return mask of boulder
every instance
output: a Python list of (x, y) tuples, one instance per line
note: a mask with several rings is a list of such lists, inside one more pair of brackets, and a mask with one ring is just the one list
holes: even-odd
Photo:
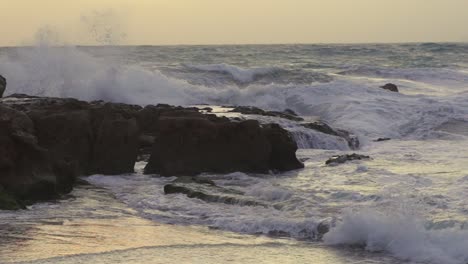
[(271, 170), (283, 171), (302, 168), (303, 164), (296, 159), (295, 154), (297, 146), (290, 136), (288, 132), (278, 126), (262, 127), (258, 121), (252, 120), (237, 122), (230, 122), (226, 119), (211, 119), (204, 117), (179, 117), (166, 116), (159, 119), (156, 139), (150, 159), (145, 169), (146, 174), (159, 174), (164, 176), (183, 175), (196, 175), (204, 172), (221, 173), (228, 173), (237, 171), (259, 173), (266, 173)]
[(40, 146), (49, 150), (53, 164), (53, 168), (60, 173), (61, 181), (69, 189), (78, 175), (102, 174), (113, 174), (132, 173), (139, 146), (138, 138), (139, 132), (137, 121), (137, 114), (142, 108), (138, 106), (97, 101), (89, 103), (70, 98), (47, 98), (35, 97), (19, 94), (21, 95), (13, 95), (3, 99), (2, 102), (27, 114), (33, 120)]
[(277, 124), (267, 124), (262, 127), (265, 135), (270, 143), (271, 148), (271, 152), (269, 155), (268, 167), (273, 170), (280, 171), (287, 171), (294, 170), (299, 168), (303, 168), (304, 166), (297, 158), (295, 154), (298, 148), (297, 144), (287, 131)]
[(0, 98), (2, 98), (5, 90), (6, 90), (6, 87), (7, 83), (5, 78), (1, 75), (0, 76)]
[(354, 153), (352, 154), (348, 154), (344, 155), (334, 156), (326, 161), (326, 165), (336, 165), (344, 163), (348, 161), (356, 160), (371, 159), (369, 158), (371, 157)]
[(25, 114), (0, 104), (0, 184), (8, 193), (12, 193), (18, 198), (24, 200), (44, 200), (57, 197), (58, 193), (56, 177), (47, 150), (40, 147), (37, 141), (32, 120)]
[(397, 85), (396, 85), (392, 83), (388, 83), (383, 86), (380, 86), (380, 88), (393, 92), (399, 92)]

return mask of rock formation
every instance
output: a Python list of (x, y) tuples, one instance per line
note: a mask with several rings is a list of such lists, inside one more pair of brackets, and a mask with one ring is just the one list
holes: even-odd
[(397, 85), (390, 83), (389, 83), (385, 84), (386, 85), (380, 87), (380, 88), (390, 91), (395, 92), (399, 92)]
[(22, 94), (14, 94), (0, 99), (0, 208), (13, 209), (22, 208), (23, 204), (39, 200), (54, 199), (72, 190), (78, 176), (96, 174), (106, 174), (110, 175), (132, 173), (137, 156), (143, 154), (150, 156), (144, 173), (167, 175), (196, 175), (204, 172), (221, 173), (240, 171), (244, 172), (267, 173), (271, 171), (284, 171), (302, 168), (303, 164), (295, 156), (297, 145), (286, 130), (275, 124), (262, 125), (256, 120), (247, 120), (237, 121), (200, 111), (196, 108), (188, 108), (163, 105), (141, 107), (127, 104), (107, 103), (101, 101), (85, 102), (70, 98), (56, 98), (29, 96)]
[(2, 98), (5, 90), (6, 88), (7, 83), (5, 78), (1, 75), (0, 76), (0, 98)]

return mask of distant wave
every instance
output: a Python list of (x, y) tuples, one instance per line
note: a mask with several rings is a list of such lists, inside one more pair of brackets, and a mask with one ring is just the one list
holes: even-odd
[(468, 71), (458, 70), (454, 69), (440, 68), (388, 68), (364, 66), (357, 67), (354, 67), (340, 72), (337, 74), (344, 75), (362, 76), (373, 77), (377, 77), (389, 79), (398, 79), (414, 81), (418, 81), (437, 84), (450, 85), (463, 85), (468, 83)]
[[(73, 97), (84, 100), (104, 100), (142, 105), (162, 103), (185, 105), (204, 103), (223, 105), (252, 105), (271, 110), (292, 109), (303, 115), (317, 116), (334, 126), (349, 130), (362, 138), (386, 137), (395, 138), (407, 137), (422, 138), (443, 136), (448, 131), (433, 131), (451, 119), (466, 120), (468, 116), (468, 94), (464, 93), (435, 97), (424, 95), (405, 95), (405, 90), (401, 93), (389, 93), (377, 87), (383, 82), (365, 78), (357, 80), (345, 77), (339, 78), (325, 82), (316, 82), (300, 84), (291, 80), (295, 76), (302, 80), (315, 80), (321, 73), (298, 72), (275, 68), (258, 68), (246, 69), (226, 64), (187, 66), (179, 67), (185, 77), (189, 71), (194, 71), (189, 79), (212, 85), (194, 84), (188, 80), (176, 78), (157, 70), (151, 71), (137, 65), (117, 65), (111, 62), (99, 59), (72, 47), (58, 48), (37, 47), (39, 48), (16, 49), (0, 57), (0, 72), (8, 79), (7, 95), (13, 93), (23, 93), (42, 96)], [(445, 78), (460, 80), (465, 86), (468, 82), (468, 75), (456, 71), (434, 69), (437, 78), (446, 74)], [(389, 70), (383, 73), (392, 75), (405, 74), (427, 77), (429, 71), (418, 70), (407, 73), (403, 70)], [(241, 87), (233, 84), (231, 80), (246, 81), (258, 80)], [(359, 68), (356, 73), (368, 72), (381, 75), (377, 70), (369, 68)], [(288, 83), (276, 83), (275, 78), (292, 82)], [(340, 148), (335, 143), (328, 148)], [(224, 83), (226, 76), (231, 82)], [(205, 70), (208, 75), (200, 74)], [(213, 85), (221, 82), (225, 85)]]
[(276, 67), (267, 68), (269, 67), (263, 68), (253, 68), (247, 69), (223, 63), (223, 64), (196, 65), (184, 65), (188, 68), (203, 71), (221, 73), (230, 75), (232, 78), (240, 83), (248, 83), (252, 82), (256, 79), (266, 75), (272, 75), (283, 71), (285, 71), (281, 69)]
[(223, 63), (221, 64), (209, 64), (205, 65), (183, 64), (183, 68), (171, 71), (165, 71), (168, 75), (184, 79), (193, 84), (200, 85), (211, 86), (228, 85), (247, 86), (253, 84), (272, 84), (270, 83), (285, 84), (293, 83), (300, 84), (304, 84), (318, 82), (329, 82), (334, 79), (326, 74), (313, 71), (308, 71), (297, 69), (286, 69), (278, 67), (264, 67), (244, 68), (237, 66)]

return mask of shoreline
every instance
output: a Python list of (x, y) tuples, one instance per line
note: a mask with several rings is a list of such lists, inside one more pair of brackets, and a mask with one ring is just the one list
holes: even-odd
[[(278, 263), (275, 261), (304, 263), (314, 258), (315, 263), (327, 263), (344, 264), (354, 260), (360, 263), (398, 263), (391, 257), (358, 249), (326, 246), (316, 242), (309, 242), (292, 239), (234, 233), (226, 231), (209, 229), (208, 227), (164, 224), (142, 218), (125, 204), (111, 197), (107, 190), (92, 186), (87, 188), (79, 187), (71, 194), (76, 197), (54, 203), (36, 204), (29, 210), (11, 212), (12, 217), (19, 217), (20, 221), (8, 224), (9, 228), (3, 229), (1, 239), (4, 246), (0, 249), (1, 263), (81, 263), (85, 262), (104, 263), (164, 263), (176, 261), (178, 263), (223, 263), (229, 261), (248, 263)], [(78, 210), (70, 211), (78, 205), (99, 209), (84, 218)], [(7, 210), (0, 213), (0, 225), (5, 226)], [(22, 235), (17, 232), (25, 227), (29, 230)], [(61, 211), (65, 211), (68, 217), (64, 217)], [(260, 252), (269, 252), (265, 255), (260, 255)]]

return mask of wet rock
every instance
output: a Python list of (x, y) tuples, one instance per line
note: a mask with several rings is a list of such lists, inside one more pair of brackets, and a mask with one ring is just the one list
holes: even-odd
[(139, 146), (138, 141), (139, 132), (136, 115), (142, 108), (138, 106), (97, 101), (90, 103), (70, 98), (43, 98), (18, 94), (4, 98), (1, 102), (25, 113), (33, 120), (38, 141), (40, 146), (49, 150), (54, 170), (60, 172), (61, 182), (69, 189), (78, 175), (102, 174), (119, 174), (132, 172)]
[(91, 165), (90, 172), (94, 174), (96, 173), (110, 175), (114, 175), (133, 172), (139, 149), (139, 129), (136, 118), (132, 116), (134, 111), (123, 108), (119, 105), (109, 104), (91, 110), (91, 116), (94, 138), (92, 146), (93, 151), (91, 157)]
[(392, 139), (390, 138), (379, 138), (375, 140), (372, 141), (377, 142), (388, 141)]
[(166, 115), (158, 120), (157, 139), (153, 147), (151, 157), (145, 169), (146, 174), (159, 174), (164, 176), (185, 175), (196, 175), (204, 172), (221, 173), (227, 173), (239, 171), (245, 172), (266, 173), (272, 170), (282, 171), (302, 168), (303, 164), (299, 162), (295, 156), (297, 145), (292, 139), (288, 132), (278, 126), (262, 127), (258, 121), (250, 120), (239, 122), (231, 122), (227, 119), (214, 120), (210, 120), (205, 117), (183, 117)]
[(233, 205), (250, 206), (260, 206), (267, 207), (260, 202), (252, 200), (245, 199), (242, 195), (244, 194), (237, 191), (224, 188), (216, 186), (213, 182), (209, 181), (201, 180), (201, 181), (195, 177), (183, 177), (182, 179), (180, 178), (171, 183), (164, 186), (164, 190), (165, 194), (184, 194), (190, 198), (194, 198), (202, 200), (206, 202), (217, 203), (221, 203)]
[(268, 167), (273, 170), (282, 171), (289, 171), (305, 167), (297, 158), (295, 154), (298, 148), (297, 144), (291, 136), (287, 131), (277, 124), (268, 124), (263, 126), (264, 133), (269, 141), (271, 148), (271, 152), (269, 156)]
[(259, 108), (250, 106), (238, 106), (233, 109), (229, 112), (235, 112), (248, 115), (253, 115), (270, 116), (282, 118), (295, 121), (303, 121), (304, 119), (300, 117), (297, 116), (292, 110), (288, 109), (283, 112), (273, 111), (265, 111)]
[(16, 198), (12, 195), (8, 193), (4, 190), (2, 186), (0, 186), (0, 210), (14, 210), (25, 209), (25, 206)]
[(348, 142), (348, 146), (353, 150), (359, 149), (360, 145), (360, 142), (357, 136), (345, 130), (338, 129), (334, 129), (327, 124), (321, 121), (317, 121), (315, 122), (307, 123), (303, 123), (302, 126), (311, 129), (330, 135), (340, 137), (344, 139)]
[(57, 187), (56, 177), (53, 171), (53, 167), (47, 151), (39, 146), (35, 134), (33, 122), (26, 114), (0, 104), (0, 185), (9, 193), (13, 194), (21, 200), (44, 200), (57, 197), (59, 191)]
[(5, 78), (1, 75), (0, 76), (0, 98), (2, 98), (5, 90), (6, 90), (6, 87), (7, 83)]
[(399, 92), (397, 85), (396, 85), (392, 83), (388, 83), (383, 86), (380, 86), (380, 88), (390, 91), (395, 92)]
[[(90, 166), (93, 135), (90, 119), (90, 115), (85, 107), (72, 107), (66, 103), (63, 105), (58, 103), (45, 107), (29, 108), (27, 113), (34, 123), (40, 146), (49, 150), (51, 157), (56, 163), (60, 170), (67, 166), (73, 171), (70, 176), (87, 174)], [(74, 182), (70, 178), (69, 182)]]
[(326, 165), (336, 165), (344, 163), (348, 161), (356, 160), (371, 159), (369, 158), (371, 157), (354, 153), (352, 154), (350, 154), (335, 156), (331, 158), (326, 161)]

